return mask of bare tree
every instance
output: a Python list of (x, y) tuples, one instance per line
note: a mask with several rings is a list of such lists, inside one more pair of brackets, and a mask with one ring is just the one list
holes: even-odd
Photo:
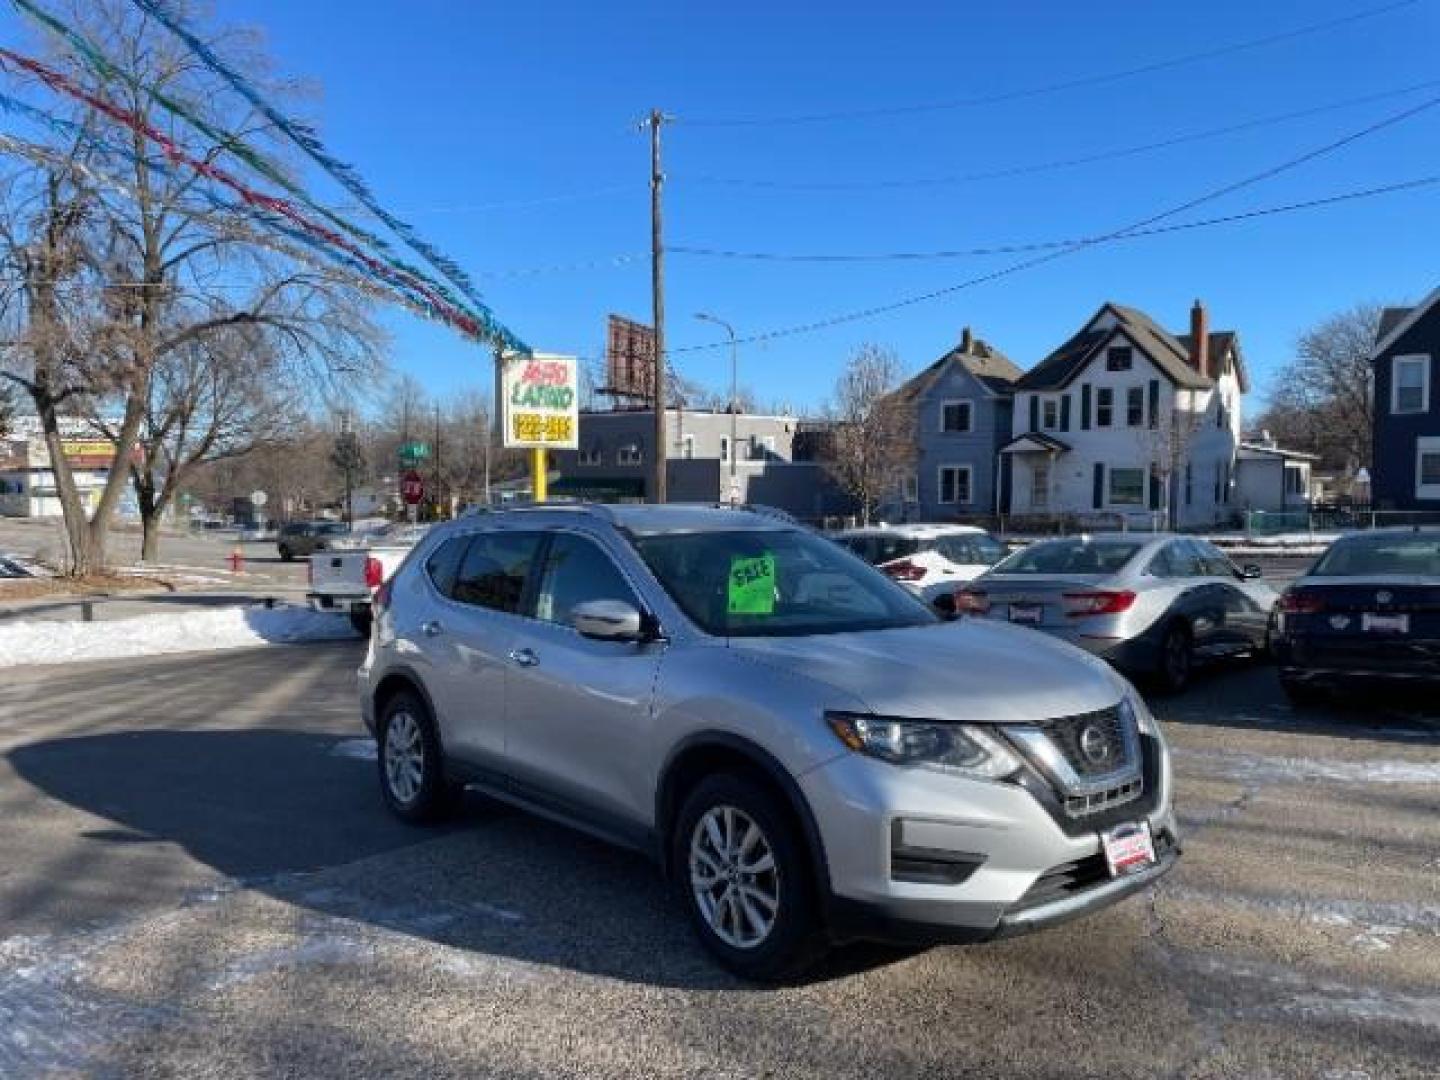
[(0, 382), (0, 438), (8, 437), (12, 429), (17, 410), (16, 396), (14, 390), (8, 383)]
[[(72, 572), (85, 573), (103, 566), (109, 524), (125, 482), (135, 481), (153, 555), (153, 526), (184, 475), (167, 484), (161, 477), (186, 468), (177, 414), (211, 425), (216, 392), (236, 385), (208, 370), (237, 335), (325, 383), (354, 376), (376, 365), (376, 338), (363, 313), (363, 299), (346, 276), (283, 256), (273, 246), (261, 245), (242, 212), (217, 210), (198, 172), (177, 167), (137, 129), (87, 105), (73, 115), (74, 130), (83, 132), (44, 168), (28, 167), (11, 177), (3, 209), (2, 257), (23, 284), (6, 313), (14, 322), (2, 373), (31, 397), (47, 442), (69, 540)], [(154, 90), (186, 102), (216, 128), (234, 130), (242, 140), (264, 132), (245, 112), (226, 112), (219, 86), (188, 50), (122, 0), (74, 1), (71, 19), (103, 53), (112, 77), (99, 77), (93, 65), (64, 54), (55, 60), (95, 98), (133, 115), (180, 146), (194, 135), (152, 100)], [(60, 419), (67, 411), (105, 418), (117, 460), (89, 518), (59, 442)], [(214, 144), (196, 152), (214, 161), (229, 148)]]
[(1334, 315), (1302, 334), (1296, 345), (1296, 355), (1278, 374), (1268, 408), (1256, 421), (1285, 445), (1319, 455), (1326, 467), (1353, 470), (1369, 462), (1372, 446), (1373, 416), (1373, 372), (1370, 359), (1383, 306), (1373, 303), (1362, 303)]
[(828, 418), (835, 422), (832, 451), (827, 467), (838, 482), (859, 504), (863, 520), (868, 523), (883, 498), (901, 493), (905, 478), (913, 471), (918, 454), (915, 408), (893, 392), (901, 380), (900, 362), (893, 350), (874, 344), (864, 344), (853, 353), (836, 383), (833, 400), (827, 408)]
[(1179, 480), (1190, 459), (1191, 446), (1204, 421), (1204, 411), (1197, 409), (1197, 391), (1177, 389), (1172, 407), (1155, 418), (1154, 425), (1137, 432), (1143, 459), (1146, 463), (1147, 479), (1157, 483), (1163, 499), (1162, 508), (1167, 528), (1173, 531), (1179, 528), (1179, 513), (1182, 500), (1177, 496)]

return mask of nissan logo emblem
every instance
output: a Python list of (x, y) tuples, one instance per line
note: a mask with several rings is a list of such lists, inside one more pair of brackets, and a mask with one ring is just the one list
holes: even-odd
[(1086, 760), (1093, 764), (1100, 764), (1106, 761), (1110, 755), (1110, 744), (1104, 732), (1098, 726), (1090, 725), (1082, 730), (1079, 737), (1079, 746)]

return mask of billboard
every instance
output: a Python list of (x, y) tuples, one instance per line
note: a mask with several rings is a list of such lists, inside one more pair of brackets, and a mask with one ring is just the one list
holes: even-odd
[(502, 404), (503, 446), (513, 448), (540, 447), (578, 448), (578, 369), (576, 357), (536, 354), (530, 356), (514, 355), (502, 358), (500, 365), (500, 396)]
[(650, 401), (654, 398), (655, 334), (651, 327), (611, 313), (608, 318), (606, 358), (606, 383), (601, 392), (619, 397), (635, 398)]

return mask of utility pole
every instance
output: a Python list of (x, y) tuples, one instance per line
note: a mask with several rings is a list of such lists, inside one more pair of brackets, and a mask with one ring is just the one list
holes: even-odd
[(441, 409), (438, 401), (434, 407), (434, 429), (435, 435), (434, 458), (434, 494), (436, 509), (436, 519), (441, 520), (446, 516), (442, 510), (441, 447)]
[(665, 408), (666, 364), (662, 221), (662, 192), (664, 177), (661, 165), (661, 127), (672, 118), (655, 108), (641, 126), (649, 127), (651, 147), (652, 282), (652, 298), (654, 329), (653, 401), (654, 417), (654, 447), (652, 471), (651, 502), (664, 504), (667, 500), (666, 481), (667, 448)]

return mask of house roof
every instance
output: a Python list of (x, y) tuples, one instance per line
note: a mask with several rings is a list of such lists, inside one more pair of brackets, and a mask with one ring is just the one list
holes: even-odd
[[(1189, 363), (1190, 335), (1172, 335), (1139, 310), (1108, 301), (1084, 327), (1023, 376), (1016, 384), (1015, 389), (1026, 390), (1059, 389), (1069, 384), (1090, 362), (1104, 343), (1118, 330), (1134, 341), (1175, 385), (1187, 389), (1208, 389), (1214, 386), (1213, 379), (1199, 374)], [(1238, 336), (1235, 331), (1215, 331), (1208, 336), (1209, 356), (1218, 357), (1233, 349), (1242, 391), (1248, 390), (1248, 378), (1239, 349)], [(1108, 310), (1117, 321), (1116, 330), (1096, 330), (1089, 325)]]
[(1241, 441), (1236, 448), (1241, 455), (1248, 454), (1283, 458), (1287, 460), (1306, 461), (1317, 461), (1321, 459), (1319, 455), (1290, 450), (1276, 446), (1245, 441)]
[(1024, 373), (1002, 353), (981, 339), (974, 338), (969, 341), (969, 351), (964, 342), (942, 356), (899, 387), (894, 394), (905, 400), (915, 400), (923, 397), (944, 374), (951, 363), (958, 363), (994, 394), (1009, 394)]
[(1385, 308), (1382, 312), (1377, 332), (1377, 339), (1371, 354), (1373, 360), (1389, 348), (1421, 318), (1440, 302), (1440, 288), (1437, 288), (1416, 306), (1408, 308)]

